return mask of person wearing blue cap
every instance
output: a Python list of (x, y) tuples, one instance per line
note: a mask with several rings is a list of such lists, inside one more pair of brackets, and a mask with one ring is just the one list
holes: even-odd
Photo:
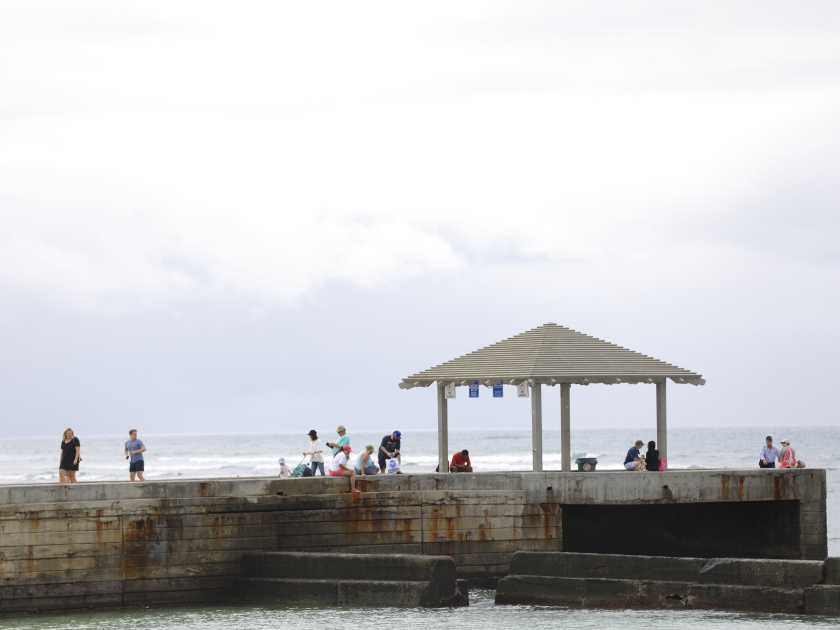
[(382, 473), (386, 473), (386, 459), (396, 459), (401, 464), (400, 450), (401, 444), (401, 431), (395, 430), (389, 435), (383, 436), (378, 455), (378, 463)]

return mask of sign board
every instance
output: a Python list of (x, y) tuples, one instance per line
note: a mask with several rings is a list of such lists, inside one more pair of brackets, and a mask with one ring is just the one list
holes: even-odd
[(446, 399), (456, 399), (456, 384), (453, 382), (446, 384), (444, 388), (445, 394)]
[(498, 383), (493, 386), (493, 397), (496, 398), (502, 398), (503, 396), (503, 383), (504, 382), (500, 381)]
[(529, 397), (529, 391), (528, 382), (524, 381), (517, 385), (517, 394), (519, 398), (525, 398)]
[(469, 385), (469, 397), (472, 398), (478, 398), (479, 396), (479, 384), (477, 380), (475, 383)]

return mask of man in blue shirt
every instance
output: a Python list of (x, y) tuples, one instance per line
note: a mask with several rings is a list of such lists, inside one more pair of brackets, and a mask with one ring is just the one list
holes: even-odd
[(759, 464), (759, 468), (775, 468), (775, 463), (779, 458), (779, 451), (773, 445), (773, 441), (772, 436), (767, 436), (765, 445), (761, 448), (759, 456), (760, 457)]
[(644, 444), (642, 440), (637, 440), (634, 447), (629, 448), (624, 464), (625, 469), (631, 471), (635, 469), (638, 464), (642, 459), (640, 449)]
[(130, 440), (125, 443), (125, 453), (126, 459), (130, 459), (130, 465), (129, 469), (130, 475), (130, 481), (134, 482), (136, 475), (141, 482), (145, 481), (144, 476), (144, 459), (143, 454), (147, 449), (141, 440), (137, 439), (137, 430), (132, 428), (129, 432)]

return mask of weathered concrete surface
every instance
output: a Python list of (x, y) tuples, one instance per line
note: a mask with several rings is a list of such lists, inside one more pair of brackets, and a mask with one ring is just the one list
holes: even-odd
[(693, 558), (679, 558), (573, 553), (518, 552), (513, 555), (509, 573), (518, 575), (556, 576), (590, 578), (620, 578), (694, 582), (698, 582), (701, 569), (707, 564), (708, 560)]
[(557, 604), (614, 607), (641, 607), (721, 608), (775, 612), (832, 614), (840, 604), (837, 599), (840, 587), (817, 586), (823, 581), (825, 564), (817, 561), (673, 558), (567, 553), (538, 553), (518, 552), (512, 558), (511, 573), (497, 584), (497, 604)]
[(804, 591), (804, 613), (813, 614), (840, 616), (840, 586), (834, 585), (820, 585), (807, 588)]
[(587, 578), (519, 575), (510, 575), (499, 581), (495, 600), (497, 604), (518, 604), (569, 605), (617, 608), (647, 608), (728, 609), (794, 613), (803, 612), (803, 589), (788, 589), (733, 585), (696, 584), (684, 582), (654, 581), (648, 580)]
[(840, 585), (840, 558), (836, 557), (830, 557), (825, 559), (825, 577), (824, 582), (827, 584)]
[(451, 557), (439, 556), (393, 554), (358, 554), (287, 552), (268, 552), (256, 553), (244, 553), (244, 575), (251, 577), (318, 579), (360, 579), (395, 580), (429, 582), (456, 582), (456, 565)]
[(0, 486), (0, 613), (229, 600), (232, 580), (241, 575), (245, 552), (286, 550), (449, 555), (454, 558), (458, 577), (491, 578), (507, 574), (512, 555), (518, 551), (561, 551), (565, 529), (562, 509), (578, 505), (639, 505), (660, 506), (711, 503), (718, 510), (757, 501), (776, 506), (795, 504), (796, 510), (786, 512), (791, 520), (778, 524), (786, 552), (799, 550), (796, 557), (822, 559), (826, 555), (825, 472), (816, 468), (790, 471), (735, 470), (650, 473), (513, 473), (398, 475), (375, 477), (361, 483), (368, 492), (350, 495), (347, 480), (325, 477), (285, 480), (276, 478), (169, 481), (131, 484), (126, 482)]
[(802, 588), (823, 582), (824, 575), (824, 563), (816, 561), (769, 560), (723, 558), (710, 560), (699, 572), (699, 582), (709, 584), (733, 584), (791, 588)]
[(266, 603), (323, 604), (367, 606), (429, 607), (468, 605), (468, 594), (459, 592), (456, 582), (456, 569), (454, 560), (450, 557), (414, 555), (271, 552), (267, 553), (249, 553), (245, 555), (244, 576), (233, 581), (233, 600), (242, 603)]

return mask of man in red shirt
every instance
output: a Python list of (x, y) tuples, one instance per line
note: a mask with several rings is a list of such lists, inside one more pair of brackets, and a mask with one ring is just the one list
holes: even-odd
[(469, 457), (469, 453), (467, 449), (457, 452), (453, 456), (450, 465), (450, 473), (461, 472), (473, 472), (473, 471)]

